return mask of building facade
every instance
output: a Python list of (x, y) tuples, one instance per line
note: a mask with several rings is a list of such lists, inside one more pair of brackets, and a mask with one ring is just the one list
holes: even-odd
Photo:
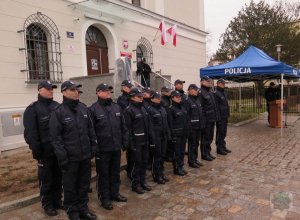
[[(204, 24), (204, 0), (192, 0), (186, 1), (176, 0), (87, 0), (1, 0), (0, 5), (0, 30), (1, 34), (0, 55), (1, 70), (0, 75), (1, 84), (0, 91), (0, 152), (24, 145), (22, 119), (24, 108), (37, 99), (37, 83), (41, 80), (47, 79), (58, 85), (65, 80), (85, 78), (92, 79), (95, 85), (105, 79), (117, 89), (122, 78), (118, 75), (118, 68), (116, 60), (123, 56), (128, 56), (132, 72), (136, 71), (139, 62), (143, 57), (151, 67), (153, 72), (159, 71), (162, 75), (168, 75), (172, 82), (179, 78), (185, 80), (187, 85), (199, 81), (199, 68), (206, 66), (206, 34)], [(175, 48), (171, 42), (161, 45), (161, 33), (158, 26), (163, 19), (167, 29), (177, 24), (177, 44)], [(60, 89), (56, 89), (54, 97), (56, 101), (61, 101)], [(93, 93), (84, 95), (95, 96), (94, 88), (90, 88)]]

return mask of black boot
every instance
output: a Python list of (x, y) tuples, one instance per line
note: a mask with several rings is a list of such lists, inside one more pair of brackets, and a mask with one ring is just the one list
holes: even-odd
[(143, 189), (143, 190), (147, 191), (151, 191), (152, 190), (151, 186), (150, 186), (146, 183), (142, 183), (141, 186)]
[(144, 189), (140, 186), (132, 186), (132, 191), (136, 192), (138, 194), (144, 194), (145, 193)]

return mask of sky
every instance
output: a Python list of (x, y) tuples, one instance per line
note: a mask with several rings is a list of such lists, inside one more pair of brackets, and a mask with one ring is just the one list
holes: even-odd
[[(205, 10), (205, 26), (206, 30), (209, 34), (207, 37), (207, 55), (209, 59), (213, 53), (215, 53), (218, 48), (219, 43), (219, 39), (222, 33), (224, 33), (231, 20), (238, 15), (239, 10), (246, 4), (248, 5), (252, 0), (204, 0)], [(265, 0), (265, 2), (271, 5), (275, 4), (276, 0)], [(300, 0), (282, 0), (284, 1), (294, 3), (292, 2), (297, 2)], [(253, 0), (257, 3), (261, 0)]]

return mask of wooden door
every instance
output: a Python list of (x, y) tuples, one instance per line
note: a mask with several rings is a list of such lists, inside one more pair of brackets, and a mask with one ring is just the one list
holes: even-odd
[(100, 57), (100, 51), (98, 47), (94, 47), (94, 46), (87, 45), (86, 47), (87, 59), (87, 65), (88, 75), (92, 75), (101, 74)]
[(108, 56), (108, 48), (100, 48), (101, 64), (101, 72), (102, 74), (109, 73), (109, 69)]
[(88, 45), (86, 46), (87, 50), (87, 65), (88, 75), (93, 75), (100, 74), (109, 73), (108, 54), (108, 49), (106, 48), (102, 48), (95, 46)]

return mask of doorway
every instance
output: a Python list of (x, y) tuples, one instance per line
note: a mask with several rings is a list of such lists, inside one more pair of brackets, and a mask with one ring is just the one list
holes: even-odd
[(105, 74), (109, 73), (108, 51), (108, 48), (105, 36), (103, 34), (99, 29), (93, 26), (90, 26), (87, 31), (86, 34), (86, 49), (87, 65), (87, 69), (88, 75)]

